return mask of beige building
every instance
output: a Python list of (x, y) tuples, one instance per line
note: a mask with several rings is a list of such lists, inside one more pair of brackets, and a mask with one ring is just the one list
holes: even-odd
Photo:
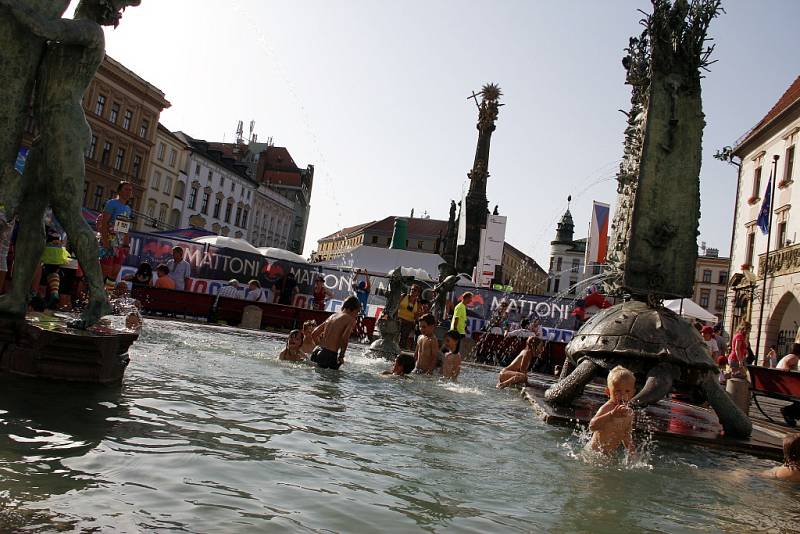
[(182, 181), (186, 182), (185, 170), (188, 147), (184, 142), (159, 123), (157, 127), (154, 150), (151, 154), (151, 162), (146, 177), (145, 197), (143, 203), (143, 215), (137, 218), (136, 226), (138, 230), (147, 231), (171, 229), (176, 229), (180, 221), (180, 205), (183, 198), (183, 193), (177, 185)]
[[(743, 319), (752, 322), (751, 345), (762, 356), (770, 345), (777, 343), (779, 355), (785, 354), (796, 336), (800, 319), (800, 245), (796, 244), (800, 230), (800, 217), (794, 212), (800, 204), (800, 189), (794, 186), (794, 179), (800, 176), (796, 162), (798, 143), (800, 139), (800, 77), (798, 77), (759, 123), (754, 126), (733, 148), (732, 156), (739, 159), (738, 180), (732, 241), (731, 276), (725, 320), (725, 327), (733, 331)], [(758, 227), (757, 223), (771, 172), (774, 167), (776, 171), (774, 194), (770, 207), (772, 222), (769, 238)], [(768, 246), (770, 251), (768, 266), (765, 261)], [(777, 164), (772, 166), (777, 155)]]
[(506, 242), (503, 246), (501, 279), (503, 285), (511, 286), (514, 292), (530, 294), (543, 294), (547, 291), (548, 281), (548, 275), (538, 264), (535, 260)]
[(726, 257), (719, 257), (718, 249), (707, 248), (697, 257), (693, 301), (709, 312), (717, 316), (718, 320), (722, 321), (726, 305), (726, 299), (729, 269), (730, 260)]
[(157, 127), (161, 111), (170, 106), (163, 92), (110, 57), (106, 56), (83, 98), (85, 114), (92, 131), (91, 141), (86, 153), (86, 177), (83, 201), (83, 206), (96, 210), (102, 210), (106, 200), (113, 197), (120, 181), (130, 181), (135, 188), (131, 204), (138, 219), (142, 209), (147, 173), (150, 168), (151, 151), (156, 141)]

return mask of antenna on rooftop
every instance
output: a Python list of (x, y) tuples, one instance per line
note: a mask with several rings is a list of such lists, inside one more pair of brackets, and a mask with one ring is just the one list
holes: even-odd
[(249, 126), (249, 138), (248, 136), (250, 143), (255, 142), (256, 138), (255, 133), (254, 135), (255, 124), (255, 120), (251, 120)]
[(243, 142), (243, 121), (239, 119), (236, 134), (236, 143), (239, 144)]

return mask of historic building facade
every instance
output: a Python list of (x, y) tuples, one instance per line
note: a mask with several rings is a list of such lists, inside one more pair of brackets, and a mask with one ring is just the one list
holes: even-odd
[(727, 284), (728, 286), (730, 258), (720, 257), (717, 249), (707, 248), (697, 257), (694, 287), (693, 301), (709, 312), (717, 316), (718, 320), (722, 321), (726, 306)]
[(176, 132), (175, 136), (187, 146), (185, 169), (177, 183), (174, 195), (177, 201), (174, 208), (180, 211), (179, 227), (191, 226), (205, 229), (221, 236), (247, 239), (251, 234), (252, 219), (251, 215), (258, 185), (245, 174), (245, 166), (209, 146), (206, 141), (195, 139), (182, 132)]
[(292, 228), (295, 218), (295, 203), (264, 184), (259, 184), (256, 191), (253, 207), (254, 218), (249, 241), (256, 247), (271, 247), (289, 249)]
[(547, 291), (548, 275), (538, 264), (535, 260), (507, 242), (504, 243), (501, 265), (501, 285), (510, 286), (514, 292), (533, 294), (542, 294)]
[(176, 197), (178, 182), (186, 183), (186, 159), (189, 153), (188, 146), (159, 122), (157, 130), (154, 148), (151, 154), (151, 161), (148, 171), (145, 176), (146, 180), (144, 198), (142, 204), (142, 215), (137, 217), (136, 228), (142, 231), (149, 231), (171, 229), (177, 228), (181, 221), (181, 212), (178, 206), (182, 204), (183, 198)]
[(156, 141), (157, 127), (161, 111), (170, 106), (164, 93), (110, 57), (106, 56), (83, 98), (85, 114), (92, 131), (90, 144), (85, 155), (86, 165), (86, 178), (83, 199), (83, 206), (96, 210), (101, 210), (106, 200), (113, 197), (120, 181), (129, 181), (133, 184), (134, 194), (131, 203), (138, 220), (142, 209), (142, 201), (145, 195), (146, 176), (150, 167), (151, 151)]
[[(793, 213), (800, 204), (800, 189), (794, 186), (794, 179), (800, 176), (797, 163), (797, 148), (800, 141), (800, 77), (798, 77), (761, 121), (752, 128), (732, 149), (732, 157), (738, 158), (738, 178), (730, 264), (731, 276), (728, 294), (729, 301), (725, 316), (725, 327), (733, 332), (743, 319), (752, 322), (751, 341), (752, 348), (763, 354), (770, 345), (777, 343), (779, 355), (786, 353), (797, 334), (800, 316), (800, 246), (797, 241), (800, 230), (800, 217)], [(770, 208), (772, 223), (769, 238), (758, 228), (758, 220), (772, 169), (776, 172), (774, 194)], [(768, 266), (766, 260), (768, 245), (770, 252)]]
[(550, 295), (567, 294), (574, 297), (578, 292), (578, 287), (584, 275), (584, 267), (587, 239), (574, 240), (574, 224), (571, 212), (567, 209), (557, 226), (556, 239), (551, 242), (551, 250), (550, 263), (548, 271), (548, 281), (546, 294)]

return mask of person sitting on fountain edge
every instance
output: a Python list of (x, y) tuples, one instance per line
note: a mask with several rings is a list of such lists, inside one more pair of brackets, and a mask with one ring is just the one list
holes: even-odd
[(321, 368), (338, 369), (342, 365), (350, 336), (356, 322), (356, 318), (361, 308), (359, 300), (353, 295), (344, 300), (341, 311), (332, 315), (315, 329), (312, 334), (313, 339), (319, 339), (318, 346), (312, 351), (310, 359)]
[(526, 384), (528, 376), (527, 374), (533, 359), (538, 357), (543, 353), (545, 343), (542, 339), (532, 336), (526, 339), (525, 347), (515, 359), (506, 367), (499, 372), (498, 379), (497, 388), (502, 389), (511, 385), (518, 384)]
[(416, 363), (416, 372), (419, 373), (431, 374), (437, 367), (438, 359), (437, 355), (439, 350), (438, 341), (434, 334), (436, 322), (432, 314), (425, 314), (419, 320), (419, 326), (421, 333), (417, 340), (414, 358)]
[(636, 382), (635, 375), (629, 370), (621, 366), (617, 366), (610, 371), (607, 378), (607, 391), (610, 398), (597, 412), (589, 423), (589, 430), (593, 432), (589, 447), (594, 450), (606, 454), (613, 454), (622, 444), (627, 450), (632, 450), (632, 435), (633, 411), (627, 404), (636, 393)]
[(786, 434), (783, 440), (784, 464), (761, 473), (768, 478), (774, 478), (791, 482), (800, 482), (800, 433)]
[(398, 376), (405, 377), (415, 369), (415, 360), (409, 353), (400, 353), (395, 359), (392, 369), (381, 373), (382, 376)]

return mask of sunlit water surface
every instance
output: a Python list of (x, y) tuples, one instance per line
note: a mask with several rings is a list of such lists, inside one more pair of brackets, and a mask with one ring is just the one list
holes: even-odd
[(542, 424), (517, 391), (496, 391), (494, 373), (466, 368), (458, 385), (419, 376), (403, 380), (377, 376), (389, 363), (364, 357), (355, 346), (341, 372), (319, 371), (306, 365), (276, 362), (283, 340), (269, 334), (150, 320), (131, 352), (131, 363), (122, 386), (97, 390), (65, 385), (3, 382), (0, 397), (0, 530), (61, 531), (316, 532), (646, 532), (792, 532), (800, 526), (800, 493), (796, 487), (748, 476), (774, 464), (751, 457), (687, 446), (652, 445), (645, 461), (628, 468), (618, 463), (603, 465), (581, 459), (581, 437), (571, 431)]

